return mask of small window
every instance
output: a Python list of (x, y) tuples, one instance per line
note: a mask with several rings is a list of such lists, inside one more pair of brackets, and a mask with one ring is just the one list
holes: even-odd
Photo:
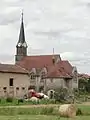
[(25, 87), (22, 87), (22, 90), (25, 90)]
[(19, 87), (16, 87), (16, 90), (19, 90)]
[(4, 87), (3, 90), (6, 90), (7, 88), (8, 87)]
[(34, 73), (31, 74), (31, 79), (35, 79), (36, 77)]
[(4, 87), (3, 89), (5, 94), (7, 91), (6, 92), (7, 88), (7, 87)]
[(9, 81), (9, 86), (13, 86), (13, 78), (10, 78)]

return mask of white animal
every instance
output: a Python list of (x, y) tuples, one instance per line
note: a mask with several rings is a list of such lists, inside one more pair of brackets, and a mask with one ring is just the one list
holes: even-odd
[(49, 97), (43, 93), (37, 93), (39, 94), (45, 98), (45, 99), (49, 99)]
[(31, 97), (30, 99), (33, 103), (34, 101), (37, 102), (39, 101), (39, 99), (35, 97)]

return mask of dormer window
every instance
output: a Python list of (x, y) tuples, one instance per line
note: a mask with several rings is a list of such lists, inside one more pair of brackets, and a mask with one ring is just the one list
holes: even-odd
[(36, 77), (34, 73), (32, 73), (30, 77), (31, 79), (35, 79)]

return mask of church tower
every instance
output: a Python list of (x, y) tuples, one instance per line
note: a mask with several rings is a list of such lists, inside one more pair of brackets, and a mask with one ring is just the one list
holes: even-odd
[(25, 40), (24, 28), (23, 15), (23, 11), (22, 13), (21, 26), (20, 31), (19, 38), (18, 42), (16, 46), (16, 51), (15, 62), (16, 62), (20, 61), (23, 57), (27, 56), (27, 44)]

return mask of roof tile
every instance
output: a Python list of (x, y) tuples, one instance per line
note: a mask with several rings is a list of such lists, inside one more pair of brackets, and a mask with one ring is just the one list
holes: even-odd
[(23, 69), (22, 67), (18, 65), (8, 64), (0, 64), (0, 72), (9, 73), (14, 73), (27, 74), (28, 73), (27, 69), (26, 71), (24, 67)]

